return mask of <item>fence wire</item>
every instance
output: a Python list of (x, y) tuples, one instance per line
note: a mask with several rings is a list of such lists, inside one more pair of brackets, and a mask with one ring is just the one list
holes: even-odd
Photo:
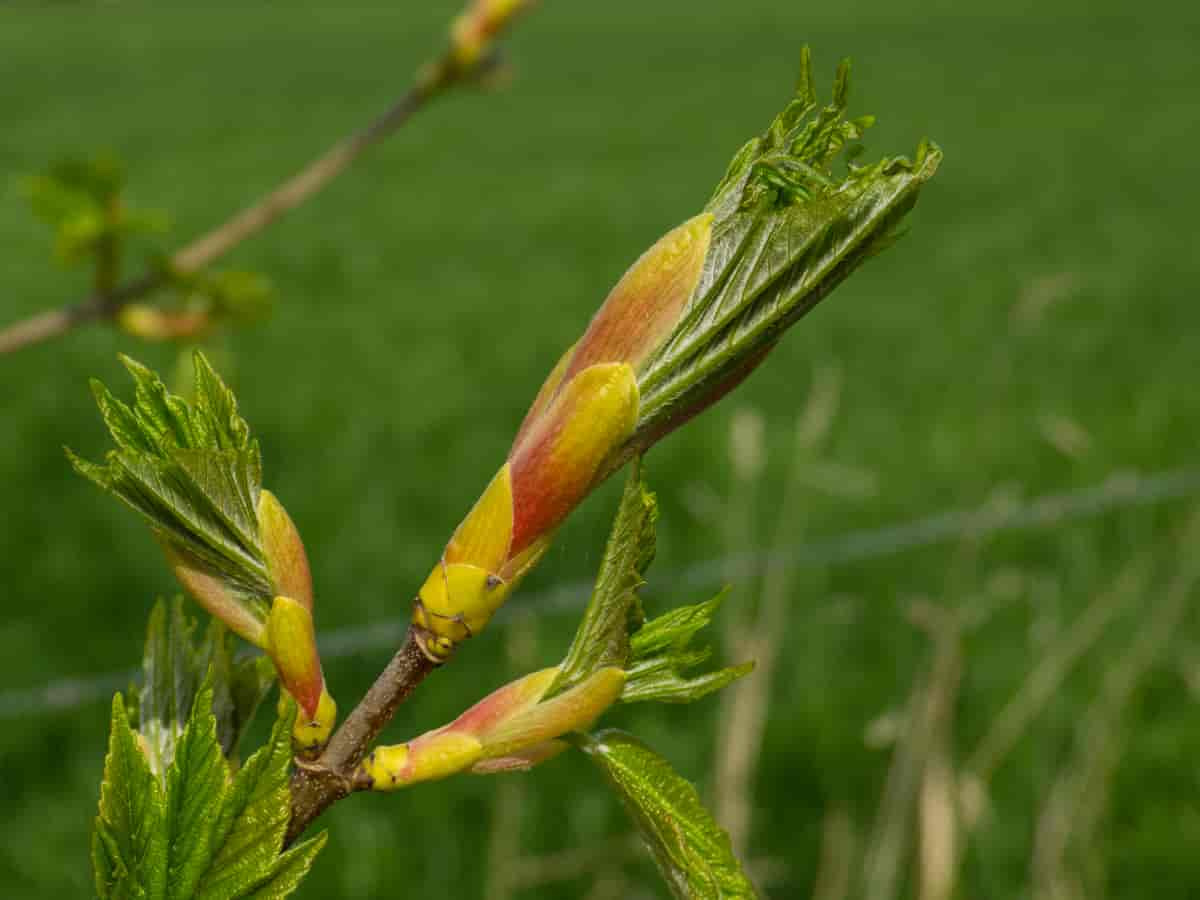
[[(1097, 486), (1043, 495), (1024, 502), (1001, 495), (977, 507), (945, 511), (888, 526), (852, 531), (838, 536), (810, 541), (779, 552), (759, 552), (723, 557), (656, 574), (655, 582), (693, 589), (713, 587), (728, 581), (752, 577), (767, 563), (789, 567), (829, 567), (886, 556), (955, 539), (985, 537), (1004, 532), (1056, 526), (1116, 510), (1154, 505), (1200, 494), (1200, 468), (1185, 468), (1144, 475), (1133, 472), (1115, 472)], [(133, 669), (99, 675), (63, 678), (37, 686), (0, 692), (0, 720), (70, 709), (111, 697), (112, 693), (129, 685), (139, 674)], [(318, 635), (322, 658), (326, 660), (397, 646), (409, 621), (404, 617), (323, 632)], [(590, 581), (567, 582), (525, 596), (520, 603), (501, 611), (495, 620), (501, 624), (522, 616), (570, 613), (583, 607), (590, 589)]]

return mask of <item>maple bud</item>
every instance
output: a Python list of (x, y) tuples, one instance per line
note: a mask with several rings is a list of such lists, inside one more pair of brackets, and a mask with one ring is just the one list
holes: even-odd
[(278, 499), (269, 490), (263, 489), (260, 493), (257, 510), (261, 541), (275, 592), (289, 597), (299, 602), (311, 611), (313, 607), (313, 594), (310, 568), (305, 549), (296, 526)]
[[(663, 236), (620, 278), (582, 336), (553, 369), (525, 417), (503, 467), (460, 527), (416, 599), (413, 621), (422, 647), (434, 661), (448, 659), (457, 644), (478, 632), (547, 547), (561, 520), (604, 478), (734, 389), (764, 360), (787, 330), (863, 263), (894, 242), (902, 221), (939, 165), (942, 153), (927, 141), (918, 146), (915, 159), (886, 158), (870, 165), (835, 166), (841, 153), (860, 139), (872, 117), (844, 118), (850, 66), (839, 66), (830, 105), (817, 103), (808, 50), (803, 51), (797, 94), (761, 135), (742, 145), (703, 211)], [(483, 0), (472, 9), (483, 23), (490, 4)]]
[(419, 591), (413, 617), (427, 653), (438, 659), (446, 659), (458, 643), (479, 632), (549, 545), (555, 529), (610, 470), (637, 427), (639, 407), (638, 371), (650, 354), (675, 327), (685, 303), (697, 284), (708, 244), (712, 215), (703, 214), (671, 231), (642, 256), (619, 281), (579, 342), (560, 360), (533, 402), (504, 464), (447, 545), (441, 560)]
[(169, 310), (146, 304), (130, 303), (122, 306), (115, 317), (119, 328), (131, 336), (151, 341), (182, 340), (200, 340), (211, 332), (214, 324), (212, 317), (206, 310)]
[(554, 756), (566, 746), (558, 739), (569, 732), (585, 729), (620, 697), (626, 674), (617, 667), (599, 669), (580, 684), (549, 699), (542, 700), (560, 672), (555, 666), (518, 679), (493, 692), (449, 724), (403, 744), (377, 748), (362, 763), (356, 780), (360, 787), (386, 791), (467, 771), (480, 774), (525, 769)]
[(311, 610), (298, 601), (286, 596), (276, 596), (267, 617), (265, 649), (275, 666), (282, 686), (296, 701), (301, 711), (294, 734), (298, 743), (308, 750), (325, 742), (332, 728), (336, 714), (336, 705), (326, 690), (320, 659), (317, 652), (316, 639)]
[(497, 34), (511, 22), (513, 18), (530, 4), (530, 0), (474, 0), (466, 10), (455, 19), (451, 27), (451, 45), (453, 57), (456, 64), (463, 67), (473, 66), (483, 55)]

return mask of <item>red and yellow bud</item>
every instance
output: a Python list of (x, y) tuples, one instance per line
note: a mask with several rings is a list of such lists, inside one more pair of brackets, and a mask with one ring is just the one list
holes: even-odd
[(376, 790), (390, 790), (467, 771), (481, 774), (526, 769), (559, 753), (566, 745), (557, 739), (568, 732), (584, 729), (619, 698), (626, 677), (618, 667), (601, 669), (577, 686), (543, 702), (542, 698), (558, 676), (558, 666), (530, 674), (493, 692), (449, 724), (404, 744), (378, 748), (361, 764), (357, 780), (361, 786)]
[(511, 22), (514, 17), (530, 4), (531, 0), (475, 0), (464, 12), (456, 18), (451, 27), (451, 44), (455, 64), (464, 67), (470, 67), (475, 65), (498, 33)]
[(630, 436), (637, 421), (639, 395), (634, 370), (625, 362), (593, 364), (566, 381), (535, 422), (526, 430), (510, 454), (513, 490), (513, 521), (510, 554), (516, 554), (530, 546), (537, 538), (552, 532), (591, 489), (606, 459)]
[(548, 546), (553, 531), (593, 486), (606, 460), (630, 435), (637, 419), (638, 395), (633, 368), (621, 362), (588, 366), (546, 401), (539, 416), (522, 433), (505, 463), (448, 544), (442, 558), (419, 591), (414, 616), (426, 651), (438, 660), (448, 657), (458, 643), (479, 632)]
[(282, 686), (296, 701), (300, 708), (293, 737), (303, 749), (310, 750), (324, 743), (332, 729), (336, 715), (336, 704), (326, 691), (311, 611), (307, 606), (289, 597), (277, 596), (267, 617), (265, 650), (275, 665)]
[(564, 374), (567, 380), (587, 367), (603, 362), (626, 362), (640, 373), (642, 363), (674, 331), (689, 300), (698, 285), (710, 243), (713, 214), (703, 213), (678, 226), (661, 238), (630, 267), (610, 292), (576, 347)]
[(306, 552), (298, 531), (286, 510), (275, 496), (270, 491), (263, 489), (260, 493), (257, 511), (262, 546), (275, 592), (299, 602), (311, 611), (313, 607), (313, 596), (311, 574)]
[(481, 630), (524, 575), (544, 553), (557, 527), (619, 460), (639, 424), (639, 369), (673, 332), (698, 285), (710, 243), (713, 215), (704, 213), (675, 228), (648, 250), (617, 283), (579, 342), (562, 357), (539, 392), (522, 423), (507, 460), (449, 542), (441, 560), (418, 593), (413, 620), (426, 653), (438, 660), (448, 658), (457, 644)]
[(169, 310), (146, 304), (131, 303), (121, 307), (115, 319), (119, 328), (132, 336), (151, 341), (182, 340), (198, 340), (209, 334), (213, 328), (213, 319), (206, 310)]

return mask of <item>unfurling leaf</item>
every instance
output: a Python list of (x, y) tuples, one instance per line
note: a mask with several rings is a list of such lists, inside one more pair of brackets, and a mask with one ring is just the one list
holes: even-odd
[(137, 897), (155, 898), (163, 896), (166, 881), (167, 849), (163, 792), (131, 727), (123, 699), (119, 693), (113, 699), (109, 744), (101, 786), (99, 809), (92, 837), (92, 858), (97, 894), (103, 900)]
[[(448, 659), (456, 645), (479, 631), (545, 551), (562, 520), (606, 477), (733, 389), (763, 361), (785, 331), (862, 264), (895, 241), (901, 223), (940, 164), (941, 150), (927, 141), (919, 145), (913, 159), (887, 158), (863, 167), (852, 163), (854, 143), (871, 123), (870, 117), (846, 119), (849, 64), (840, 66), (829, 105), (818, 105), (805, 49), (798, 93), (764, 132), (740, 148), (706, 207), (663, 236), (625, 272), (580, 338), (559, 360), (529, 408), (504, 465), (453, 537), (415, 602), (413, 620), (426, 653)], [(497, 542), (464, 539), (488, 530), (505, 538)], [(844, 156), (847, 170), (835, 167)]]
[(199, 352), (195, 353), (195, 399), (192, 404), (169, 392), (155, 373), (129, 358), (121, 358), (136, 383), (133, 405), (118, 400), (100, 382), (92, 382), (96, 399), (116, 446), (102, 465), (86, 462), (68, 451), (76, 470), (145, 516), (184, 586), (205, 607), (245, 639), (261, 645), (267, 608), (274, 593), (257, 517), (262, 475), (260, 452), (237, 408), (234, 396)]
[(627, 673), (621, 701), (691, 702), (717, 690), (753, 670), (750, 663), (692, 676), (686, 674), (711, 656), (709, 649), (691, 647), (695, 635), (710, 623), (721, 597), (694, 606), (680, 607), (646, 623), (638, 592), (655, 552), (656, 500), (644, 483), (640, 459), (634, 459), (590, 601), (557, 679), (546, 694), (547, 699), (605, 666), (617, 666)]
[(251, 756), (237, 773), (228, 791), (220, 813), (213, 823), (213, 859), (200, 880), (196, 896), (205, 900), (230, 900), (234, 898), (252, 896), (254, 889), (266, 879), (279, 856), (290, 813), (288, 777), (291, 760), (291, 733), (296, 712), (294, 704), (288, 702), (285, 714), (276, 721), (268, 742)]
[(677, 608), (643, 625), (631, 638), (626, 685), (621, 698), (623, 702), (651, 701), (685, 703), (692, 702), (721, 689), (733, 681), (751, 672), (754, 667), (753, 661), (692, 676), (685, 673), (711, 658), (711, 649), (707, 647), (694, 648), (690, 645), (699, 632), (710, 624), (713, 615), (725, 596), (724, 592), (710, 600), (696, 605)]
[(192, 636), (196, 624), (184, 614), (181, 601), (177, 599), (169, 604), (161, 600), (156, 603), (149, 620), (143, 660), (143, 680), (138, 703), (139, 728), (151, 767), (164, 785), (167, 769), (174, 757), (176, 743), (186, 727), (196, 693), (204, 674)]
[(217, 722), (212, 712), (213, 692), (210, 680), (196, 694), (187, 726), (175, 746), (175, 753), (166, 774), (167, 894), (168, 900), (190, 900), (200, 877), (211, 863), (212, 824), (219, 814), (227, 789), (229, 771), (217, 739)]
[(617, 730), (607, 730), (593, 735), (580, 735), (572, 739), (599, 767), (622, 801), (674, 896), (683, 900), (715, 900), (721, 898), (754, 898), (757, 894), (734, 854), (729, 837), (704, 807), (694, 786), (674, 771), (667, 761), (631, 736)]
[(637, 590), (642, 586), (644, 573), (654, 558), (656, 542), (655, 529), (658, 513), (656, 496), (647, 489), (642, 476), (640, 460), (636, 460), (630, 471), (589, 604), (555, 682), (547, 693), (548, 697), (567, 689), (598, 669), (608, 666), (625, 668), (630, 653), (629, 632), (640, 623), (641, 611)]
[[(199, 351), (193, 355), (195, 378), (193, 403), (170, 393), (156, 374), (132, 359), (121, 358), (136, 383), (132, 406), (117, 399), (100, 382), (92, 382), (97, 402), (116, 446), (101, 465), (85, 461), (67, 450), (75, 469), (143, 515), (148, 521), (181, 585), (208, 611), (244, 639), (268, 651), (306, 715), (299, 738), (308, 747), (319, 746), (333, 725), (334, 702), (326, 693), (312, 623), (313, 598), (308, 561), (297, 528), (275, 496), (262, 488), (261, 451), (238, 411), (234, 396)], [(278, 629), (273, 641), (268, 631), (269, 611), (282, 600), (305, 611), (305, 628)], [(297, 661), (304, 661), (299, 675)]]
[(264, 657), (255, 656), (235, 661), (232, 657), (229, 633), (219, 622), (213, 621), (201, 641), (194, 641), (195, 621), (185, 614), (182, 598), (178, 597), (168, 602), (160, 600), (153, 609), (148, 626), (143, 663), (143, 683), (139, 693), (138, 726), (149, 761), (160, 782), (165, 784), (166, 772), (175, 754), (175, 747), (192, 713), (196, 692), (207, 676), (213, 694), (210, 706), (216, 719), (217, 736), (224, 756), (232, 756), (242, 734), (275, 680), (273, 667)]
[(131, 729), (128, 712), (119, 694), (114, 701), (112, 732), (92, 850), (97, 890), (102, 899), (140, 897), (146, 900), (189, 900), (196, 897), (215, 898), (284, 897), (296, 887), (324, 840), (322, 836), (283, 853), (284, 834), (290, 814), (289, 776), (295, 708), (289, 701), (269, 740), (234, 776), (226, 757), (270, 681), (255, 660), (235, 664), (229, 659), (225, 631), (215, 624), (199, 647), (190, 640), (195, 624), (185, 617), (177, 601), (169, 607), (160, 601), (155, 610), (147, 642), (146, 685), (138, 711), (147, 731), (144, 737)]

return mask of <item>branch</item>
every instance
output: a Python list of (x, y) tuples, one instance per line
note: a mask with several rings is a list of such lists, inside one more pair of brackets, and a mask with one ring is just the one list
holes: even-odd
[(480, 79), (497, 66), (498, 54), (486, 44), (475, 53), (465, 54), (457, 36), (437, 60), (421, 69), (413, 85), (391, 107), (362, 130), (336, 143), (332, 148), (263, 197), (174, 253), (163, 269), (149, 272), (120, 286), (108, 293), (94, 293), (78, 304), (37, 314), (0, 330), (0, 356), (55, 338), (89, 322), (113, 319), (127, 302), (146, 296), (164, 285), (172, 273), (190, 273), (204, 268), (311, 197), (357, 160), (365, 151), (397, 130), (427, 103), (450, 88)]
[(400, 705), (438, 665), (422, 649), (411, 625), (404, 643), (358, 705), (339, 728), (320, 757), (313, 763), (298, 763), (291, 782), (292, 817), (285, 840), (285, 847), (295, 841), (310, 823), (334, 803), (346, 797), (353, 790), (352, 773)]

